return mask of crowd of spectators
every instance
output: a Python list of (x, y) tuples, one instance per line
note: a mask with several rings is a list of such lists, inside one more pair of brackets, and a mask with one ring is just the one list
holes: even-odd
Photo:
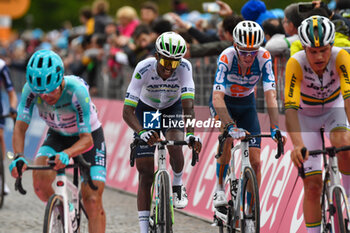
[[(98, 94), (96, 80), (99, 76), (99, 72), (104, 72), (111, 78), (119, 78), (122, 66), (135, 67), (138, 62), (146, 57), (154, 55), (156, 37), (166, 31), (176, 31), (184, 37), (188, 44), (188, 51), (185, 58), (190, 58), (219, 55), (226, 48), (232, 45), (232, 29), (243, 19), (257, 21), (263, 28), (265, 32), (265, 41), (264, 46), (274, 56), (292, 54), (302, 49), (297, 33), (297, 29), (303, 19), (314, 14), (325, 16), (331, 19), (336, 25), (336, 32), (335, 46), (350, 47), (350, 2), (346, 0), (336, 0), (327, 5), (320, 1), (315, 1), (307, 3), (293, 3), (282, 9), (268, 9), (262, 0), (250, 0), (245, 3), (240, 12), (234, 12), (228, 2), (216, 1), (220, 8), (218, 13), (191, 11), (184, 0), (173, 0), (171, 12), (160, 14), (157, 4), (153, 1), (144, 2), (138, 9), (128, 6), (120, 7), (113, 15), (109, 10), (109, 4), (107, 0), (95, 0), (92, 5), (81, 9), (79, 15), (81, 25), (73, 26), (67, 22), (63, 28), (46, 32), (40, 29), (28, 30), (20, 34), (14, 32), (9, 42), (0, 44), (0, 57), (4, 59), (12, 69), (25, 70), (27, 60), (33, 52), (39, 49), (52, 49), (60, 54), (63, 58), (67, 72), (85, 78), (90, 86), (90, 91), (92, 95)], [(103, 63), (103, 70), (99, 69)], [(306, 9), (305, 5), (312, 6)]]

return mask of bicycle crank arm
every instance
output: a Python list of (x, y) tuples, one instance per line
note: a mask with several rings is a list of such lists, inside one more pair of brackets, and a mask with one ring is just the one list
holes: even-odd
[(226, 225), (227, 223), (227, 213), (223, 213), (219, 211), (216, 209), (215, 212), (216, 217), (223, 221)]

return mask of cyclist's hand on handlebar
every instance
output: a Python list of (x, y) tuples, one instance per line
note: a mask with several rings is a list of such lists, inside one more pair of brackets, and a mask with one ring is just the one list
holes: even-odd
[(18, 163), (23, 163), (22, 169), (21, 173), (22, 173), (26, 170), (27, 166), (28, 163), (24, 157), (19, 157), (17, 158), (11, 162), (10, 166), (9, 167), (10, 172), (13, 177), (16, 178), (19, 176), (18, 170), (17, 170), (18, 168), (17, 167)]
[(10, 107), (9, 113), (12, 119), (15, 120), (16, 120), (17, 114), (17, 110), (14, 108)]
[(273, 140), (277, 142), (277, 138), (276, 137), (277, 131), (280, 131), (282, 138), (283, 145), (285, 145), (287, 141), (287, 136), (286, 132), (285, 132), (281, 130), (280, 130), (278, 126), (274, 126), (274, 128), (270, 128), (271, 136)]
[(55, 158), (55, 164), (54, 169), (57, 170), (61, 169), (65, 167), (69, 164), (69, 159), (70, 159), (67, 153), (66, 153), (62, 151), (52, 156), (56, 157)]
[(227, 130), (228, 130), (229, 135), (234, 139), (240, 139), (240, 140), (245, 138), (245, 137), (248, 133), (248, 132), (241, 128), (237, 128), (236, 126), (232, 125), (230, 125)]
[(299, 168), (301, 167), (303, 163), (307, 160), (309, 155), (308, 156), (308, 151), (306, 151), (305, 158), (303, 158), (301, 151), (301, 149), (305, 146), (296, 146), (292, 152), (291, 155), (291, 159), (295, 166)]
[(190, 149), (191, 148), (192, 148), (191, 142), (191, 138), (193, 138), (194, 144), (194, 151), (195, 149), (196, 153), (200, 153), (202, 146), (202, 142), (200, 138), (191, 134), (190, 134), (188, 135), (187, 135), (185, 140), (187, 143)]
[(144, 141), (150, 146), (152, 146), (152, 145), (160, 140), (159, 136), (157, 132), (153, 130), (141, 130), (139, 133), (140, 138)]

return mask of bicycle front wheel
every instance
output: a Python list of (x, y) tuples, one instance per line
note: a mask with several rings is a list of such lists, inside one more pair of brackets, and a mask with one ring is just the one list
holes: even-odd
[(339, 187), (335, 187), (333, 190), (333, 197), (335, 210), (334, 217), (334, 222), (335, 232), (341, 233), (345, 233), (349, 232), (346, 230), (349, 219), (349, 217), (346, 208), (346, 204), (344, 196)]
[(260, 231), (260, 214), (259, 193), (258, 186), (256, 176), (254, 170), (250, 167), (246, 167), (244, 170), (242, 189), (241, 203), (242, 203), (243, 218), (241, 220), (241, 233), (248, 233), (252, 232), (259, 233)]
[(46, 233), (60, 233), (65, 232), (64, 229), (64, 213), (63, 200), (61, 196), (54, 194), (49, 198), (49, 199), (47, 203), (45, 211), (44, 224), (43, 232)]
[(158, 177), (159, 177), (159, 201), (156, 212), (157, 213), (156, 220), (156, 232), (163, 233), (171, 233), (172, 231), (172, 213), (170, 203), (170, 190), (169, 183), (170, 185), (169, 177), (165, 172), (161, 172)]
[(2, 208), (4, 199), (5, 192), (4, 191), (4, 186), (5, 182), (4, 175), (4, 168), (3, 159), (1, 155), (2, 154), (0, 151), (0, 161), (1, 159), (0, 164), (0, 208)]

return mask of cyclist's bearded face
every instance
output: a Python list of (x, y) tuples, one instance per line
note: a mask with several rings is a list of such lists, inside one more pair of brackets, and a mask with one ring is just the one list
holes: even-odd
[(321, 75), (322, 75), (330, 59), (331, 55), (331, 50), (332, 46), (328, 44), (328, 45), (320, 47), (315, 48), (309, 47), (305, 47), (305, 50), (308, 61), (309, 62), (311, 67), (316, 74)]
[(245, 67), (251, 67), (258, 53), (258, 50), (260, 49), (252, 48), (244, 48), (237, 46), (235, 46), (236, 51), (238, 55), (239, 60), (241, 65)]
[(168, 79), (172, 75), (175, 70), (179, 65), (181, 61), (182, 60), (179, 60), (171, 59), (159, 54), (156, 54), (157, 62), (157, 72), (160, 77), (164, 80)]
[(44, 101), (50, 105), (54, 105), (58, 101), (61, 96), (63, 88), (63, 81), (62, 84), (56, 88), (56, 89), (49, 93), (43, 94), (39, 94), (40, 98), (44, 100)]

